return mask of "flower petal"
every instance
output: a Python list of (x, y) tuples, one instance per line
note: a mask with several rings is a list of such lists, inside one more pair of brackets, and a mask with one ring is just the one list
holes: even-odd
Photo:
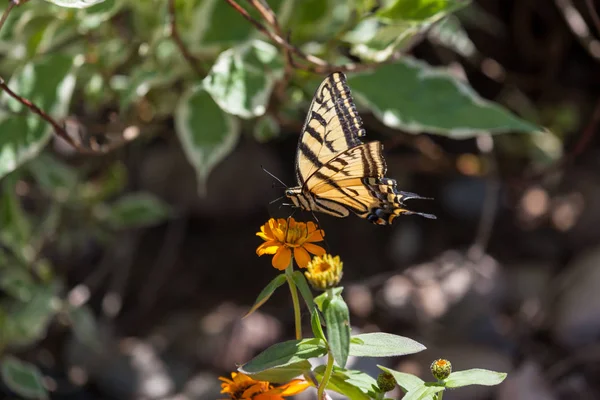
[(316, 230), (309, 234), (308, 238), (307, 238), (306, 242), (316, 242), (323, 241), (324, 239), (324, 231), (321, 229), (317, 230)]
[(311, 258), (308, 252), (302, 247), (296, 247), (298, 248), (294, 248), (294, 257), (296, 261), (296, 262), (300, 268), (306, 268), (311, 259)]
[(277, 223), (273, 218), (272, 223), (270, 220), (270, 227), (273, 234), (273, 237), (283, 244), (284, 241), (284, 231), (281, 229), (286, 227), (285, 222), (285, 220), (281, 219), (279, 219)]
[(272, 264), (276, 269), (281, 270), (285, 270), (289, 266), (291, 259), (291, 250), (286, 247), (280, 247), (274, 256), (272, 260)]
[(326, 252), (324, 248), (320, 246), (310, 243), (305, 243), (303, 246), (307, 251), (315, 255), (320, 256), (324, 254)]
[(258, 256), (261, 256), (265, 254), (275, 254), (280, 245), (278, 242), (272, 240), (261, 244), (257, 249), (256, 252)]
[(311, 385), (307, 382), (300, 379), (295, 379), (283, 385), (282, 385), (277, 388), (278, 392), (283, 396), (290, 396), (295, 395), (303, 391)]

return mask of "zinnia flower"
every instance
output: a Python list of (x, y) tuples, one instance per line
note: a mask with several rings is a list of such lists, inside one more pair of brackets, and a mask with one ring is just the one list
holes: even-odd
[(260, 227), (261, 231), (255, 234), (266, 241), (258, 247), (256, 251), (257, 255), (261, 256), (265, 254), (274, 254), (272, 261), (272, 266), (280, 270), (285, 270), (290, 264), (292, 253), (296, 262), (300, 268), (305, 268), (310, 261), (311, 257), (309, 253), (316, 255), (322, 255), (326, 252), (323, 248), (312, 243), (322, 241), (324, 234), (323, 230), (317, 229), (317, 225), (312, 222), (305, 223), (296, 221), (291, 217), (286, 220), (282, 218), (276, 220), (272, 218), (265, 224)]
[(341, 261), (339, 256), (332, 257), (330, 254), (326, 254), (320, 257), (314, 257), (307, 266), (307, 272), (305, 272), (305, 276), (312, 287), (318, 290), (324, 290), (338, 285), (341, 280), (342, 276), (343, 263)]
[(275, 386), (267, 381), (257, 381), (244, 374), (236, 372), (231, 372), (232, 379), (222, 377), (218, 378), (222, 381), (221, 388), (221, 393), (230, 395), (229, 399), (238, 400), (285, 400), (286, 397), (295, 395), (303, 391), (310, 385), (306, 381), (299, 379), (293, 380), (283, 385)]

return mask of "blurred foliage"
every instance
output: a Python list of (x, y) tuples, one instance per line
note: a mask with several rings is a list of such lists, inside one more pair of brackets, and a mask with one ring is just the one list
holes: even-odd
[[(291, 32), (290, 40), (298, 50), (292, 54), (300, 68), (290, 65), (283, 48), (266, 37), (223, 0), (176, 0), (171, 14), (171, 2), (162, 0), (52, 0), (23, 2), (12, 9), (0, 31), (0, 74), (9, 89), (27, 101), (19, 101), (4, 89), (0, 95), (0, 175), (2, 179), (0, 203), (0, 289), (0, 352), (22, 349), (43, 338), (50, 323), (58, 314), (66, 314), (76, 334), (93, 341), (94, 321), (88, 309), (67, 304), (63, 279), (43, 253), (49, 247), (65, 254), (93, 239), (110, 247), (118, 230), (141, 228), (162, 222), (174, 212), (156, 196), (143, 192), (126, 194), (127, 178), (124, 165), (109, 161), (100, 168), (81, 162), (61, 138), (53, 142), (54, 149), (47, 148), (57, 129), (43, 119), (28, 101), (59, 122), (66, 132), (80, 147), (98, 153), (127, 144), (138, 136), (141, 143), (163, 131), (171, 120), (189, 163), (195, 168), (200, 194), (206, 194), (206, 181), (211, 171), (233, 150), (244, 130), (260, 142), (269, 141), (286, 131), (280, 125), (305, 110), (321, 77), (309, 72), (320, 68), (325, 73), (357, 61), (356, 72), (349, 71), (349, 82), (359, 106), (395, 132), (428, 133), (465, 140), (483, 133), (535, 132), (530, 138), (512, 138), (514, 146), (531, 158), (533, 149), (547, 149), (556, 160), (556, 136), (531, 122), (516, 116), (499, 104), (482, 99), (460, 76), (400, 54), (426, 35), (463, 54), (476, 52), (455, 13), (470, 3), (458, 0), (342, 0), (268, 0), (283, 32)], [(25, 397), (38, 398), (46, 396), (35, 367), (6, 355), (2, 362), (2, 377), (13, 391)], [(567, 109), (557, 112), (551, 127), (559, 129), (577, 117)], [(252, 18), (267, 23), (250, 2), (240, 2)], [(301, 59), (300, 51), (323, 59), (325, 66)], [(107, 123), (107, 115), (118, 115), (113, 124)], [(0, 11), (8, 9), (5, 1)]]

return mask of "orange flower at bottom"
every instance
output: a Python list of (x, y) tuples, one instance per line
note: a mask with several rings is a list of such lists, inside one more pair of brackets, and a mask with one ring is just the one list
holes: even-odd
[(285, 397), (297, 394), (303, 391), (310, 385), (305, 381), (300, 379), (296, 379), (282, 385), (276, 387), (266, 381), (257, 381), (242, 373), (232, 372), (231, 375), (232, 379), (222, 377), (218, 378), (223, 382), (221, 385), (221, 393), (230, 395), (229, 399), (238, 400), (285, 400)]
[(325, 254), (325, 250), (321, 247), (312, 243), (323, 241), (324, 234), (323, 230), (317, 229), (317, 225), (312, 222), (305, 223), (296, 221), (291, 217), (286, 220), (282, 218), (276, 220), (272, 218), (265, 224), (260, 227), (261, 231), (255, 234), (266, 241), (258, 247), (256, 251), (259, 256), (266, 254), (274, 254), (272, 261), (272, 266), (280, 270), (285, 270), (290, 263), (291, 259), (292, 253), (296, 262), (300, 268), (305, 268), (311, 259), (310, 253), (319, 256)]

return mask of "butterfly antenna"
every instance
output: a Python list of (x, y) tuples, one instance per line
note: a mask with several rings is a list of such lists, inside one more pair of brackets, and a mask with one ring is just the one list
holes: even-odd
[(270, 205), (284, 198), (284, 196), (281, 196), (269, 202), (269, 206)]
[(282, 187), (284, 188), (288, 188), (288, 186), (281, 180), (273, 174), (267, 170), (261, 165), (261, 169), (270, 176), (284, 186)]

